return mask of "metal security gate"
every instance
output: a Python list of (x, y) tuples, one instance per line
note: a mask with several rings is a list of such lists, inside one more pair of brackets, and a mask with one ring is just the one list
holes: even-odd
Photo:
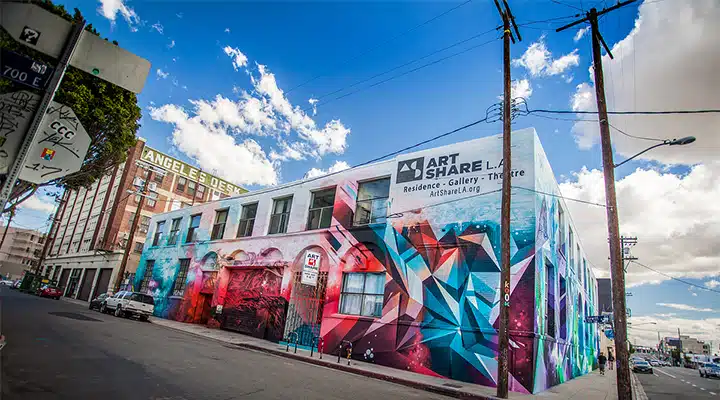
[(319, 272), (316, 286), (305, 285), (301, 283), (301, 279), (302, 271), (294, 273), (292, 293), (289, 303), (285, 326), (284, 339), (293, 342), (296, 340), (299, 345), (308, 346), (312, 346), (315, 337), (319, 336), (325, 298), (325, 293), (328, 276), (328, 272)]

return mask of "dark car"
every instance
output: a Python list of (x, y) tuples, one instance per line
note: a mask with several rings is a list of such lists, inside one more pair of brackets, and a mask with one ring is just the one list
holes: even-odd
[(95, 309), (99, 311), (101, 307), (101, 305), (107, 298), (109, 296), (108, 293), (102, 293), (90, 301), (89, 304), (88, 308), (91, 310)]
[(59, 300), (62, 295), (62, 291), (55, 286), (46, 284), (39, 287), (37, 290), (36, 294), (41, 297), (49, 297), (54, 299)]
[(653, 370), (652, 366), (646, 361), (644, 360), (634, 360), (632, 364), (632, 368), (633, 372), (642, 373), (648, 373), (653, 374)]

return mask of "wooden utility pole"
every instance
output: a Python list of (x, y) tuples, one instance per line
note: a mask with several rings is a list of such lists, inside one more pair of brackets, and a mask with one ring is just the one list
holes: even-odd
[(113, 287), (113, 292), (116, 293), (120, 290), (120, 288), (126, 268), (126, 265), (134, 242), (134, 238), (137, 227), (141, 218), (141, 212), (144, 206), (146, 196), (148, 192), (148, 186), (152, 178), (153, 170), (148, 168), (148, 174), (144, 181), (141, 191), (137, 209), (130, 229), (122, 260)]
[(64, 205), (65, 199), (65, 193), (62, 194), (59, 205), (54, 214), (52, 223), (48, 232), (46, 236), (40, 258), (37, 263), (36, 270), (37, 275), (41, 269), (44, 262), (47, 256), (48, 251), (50, 247), (51, 237), (53, 238), (57, 235), (56, 228), (59, 230), (59, 226), (56, 225), (59, 224), (60, 220), (58, 217)]
[(15, 214), (15, 209), (16, 208), (12, 207), (9, 212), (10, 214), (7, 223), (6, 227), (0, 240), (0, 249), (1, 249), (6, 237), (8, 231), (12, 220)]
[(599, 12), (593, 7), (584, 18), (557, 29), (557, 33), (583, 22), (589, 22), (591, 27), (592, 48), (596, 97), (600, 130), (606, 198), (606, 207), (609, 241), (614, 327), (616, 358), (618, 363), (617, 374), (617, 388), (619, 400), (631, 400), (632, 396), (627, 335), (627, 327), (625, 281), (623, 259), (619, 230), (619, 224), (615, 186), (613, 155), (605, 94), (601, 48), (601, 44), (612, 59), (612, 53), (599, 32), (598, 25), (598, 17), (609, 12), (634, 2), (635, 0), (623, 1)]
[(497, 397), (508, 398), (509, 386), (509, 363), (508, 359), (509, 337), (509, 314), (511, 285), (510, 280), (510, 244), (511, 180), (511, 109), (512, 102), (511, 93), (511, 65), (510, 42), (515, 42), (511, 29), (511, 23), (519, 40), (522, 40), (507, 1), (503, 0), (503, 6), (496, 0), (495, 4), (503, 20), (503, 69), (504, 73), (503, 110), (503, 162), (501, 204), (501, 219), (500, 223), (501, 233), (501, 263), (500, 268), (501, 296), (498, 319), (498, 360)]

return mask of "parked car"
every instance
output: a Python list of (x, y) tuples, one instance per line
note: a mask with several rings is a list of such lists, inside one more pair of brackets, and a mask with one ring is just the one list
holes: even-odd
[(653, 369), (651, 365), (651, 364), (644, 360), (634, 360), (632, 363), (632, 368), (633, 372), (644, 373), (648, 373), (652, 374), (653, 373)]
[(658, 360), (653, 360), (655, 359), (649, 361), (649, 362), (651, 366), (656, 367), (662, 366), (661, 362)]
[(19, 279), (15, 281), (12, 286), (13, 289), (18, 289), (20, 286), (22, 282), (22, 279)]
[(137, 292), (121, 291), (110, 297), (107, 297), (101, 305), (100, 311), (105, 313), (113, 311), (115, 316), (120, 317), (137, 316), (140, 320), (145, 321), (153, 314), (154, 308), (154, 300), (152, 296)]
[(41, 297), (49, 297), (54, 299), (59, 300), (62, 295), (62, 291), (54, 285), (44, 284), (37, 289), (36, 294)]
[(701, 377), (715, 377), (720, 378), (720, 365), (715, 363), (705, 362), (707, 363), (702, 363), (698, 369)]
[(0, 285), (11, 287), (15, 283), (11, 280), (0, 280)]
[(101, 308), (102, 303), (109, 297), (107, 293), (103, 293), (92, 299), (89, 303), (89, 309), (91, 310), (95, 309), (100, 310)]

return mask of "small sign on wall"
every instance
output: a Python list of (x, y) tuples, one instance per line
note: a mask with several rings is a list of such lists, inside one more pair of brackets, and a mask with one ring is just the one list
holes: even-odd
[(303, 267), (301, 282), (303, 284), (312, 286), (316, 286), (318, 277), (320, 262), (321, 253), (306, 251), (305, 256), (305, 261)]

